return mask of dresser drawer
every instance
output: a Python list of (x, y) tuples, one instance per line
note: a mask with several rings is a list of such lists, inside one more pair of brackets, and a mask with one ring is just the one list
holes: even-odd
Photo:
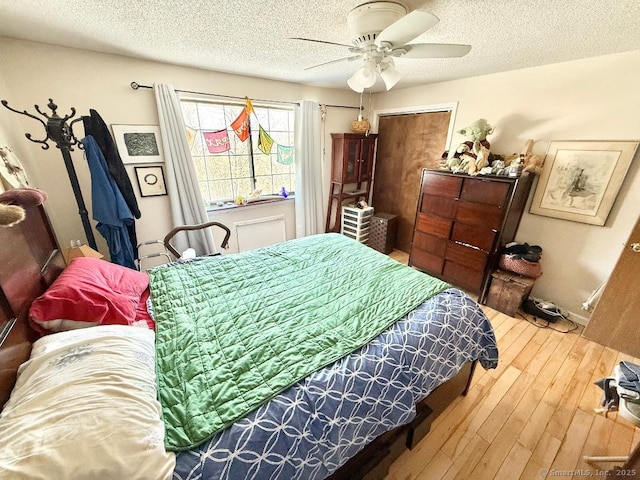
[(426, 193), (437, 196), (441, 196), (451, 198), (458, 198), (463, 182), (463, 178), (432, 173), (424, 172), (422, 180), (422, 193)]
[(454, 218), (458, 201), (452, 198), (442, 197), (424, 193), (422, 196), (422, 200), (420, 208), (420, 212), (436, 215), (441, 217)]
[(418, 213), (416, 220), (416, 230), (446, 238), (448, 239), (453, 221), (448, 219), (437, 216)]
[(461, 200), (489, 205), (502, 206), (505, 202), (512, 184), (506, 182), (485, 180), (481, 179), (465, 179), (460, 196)]
[(477, 271), (448, 260), (444, 262), (443, 272), (443, 276), (450, 282), (457, 286), (468, 289), (475, 292), (479, 292), (481, 289), (483, 281), (484, 273), (483, 271)]
[(469, 225), (458, 222), (454, 222), (451, 234), (451, 240), (457, 242), (466, 244), (477, 247), (486, 252), (491, 252), (494, 244), (497, 233), (496, 230), (484, 227)]
[(445, 259), (442, 256), (421, 250), (414, 247), (411, 251), (409, 265), (430, 273), (439, 274), (442, 272), (442, 267)]
[(448, 240), (442, 237), (427, 234), (422, 232), (416, 231), (413, 239), (412, 250), (417, 249), (434, 254), (439, 256), (444, 257), (448, 243)]
[(487, 261), (488, 255), (487, 253), (481, 250), (460, 244), (459, 243), (449, 242), (446, 250), (445, 257), (448, 260), (454, 261), (456, 263), (481, 272), (483, 272)]
[(455, 219), (465, 224), (480, 226), (497, 230), (500, 228), (502, 219), (503, 212), (499, 207), (495, 206), (472, 203), (460, 201), (457, 209)]

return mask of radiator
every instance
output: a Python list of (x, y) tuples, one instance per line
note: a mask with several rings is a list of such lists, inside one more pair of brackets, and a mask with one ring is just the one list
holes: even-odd
[(234, 222), (234, 226), (237, 242), (239, 252), (253, 249), (285, 241), (286, 239), (286, 232), (285, 215), (278, 215), (237, 222)]

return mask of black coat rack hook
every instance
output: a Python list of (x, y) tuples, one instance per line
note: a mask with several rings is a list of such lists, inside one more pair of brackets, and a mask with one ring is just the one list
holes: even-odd
[(76, 112), (75, 108), (71, 107), (71, 114), (60, 117), (57, 113), (58, 107), (50, 97), (47, 107), (52, 111), (50, 115), (42, 111), (38, 105), (34, 105), (35, 110), (42, 116), (46, 118), (46, 122), (25, 110), (21, 111), (15, 109), (9, 106), (5, 99), (0, 102), (8, 109), (14, 112), (34, 119), (40, 122), (45, 128), (46, 137), (42, 140), (33, 139), (31, 133), (26, 133), (25, 137), (29, 140), (35, 143), (41, 143), (44, 150), (49, 148), (48, 140), (53, 140), (58, 148), (62, 149), (67, 148), (69, 151), (73, 151), (73, 146), (80, 145), (72, 130), (72, 124), (81, 119), (81, 117), (69, 123), (67, 121), (75, 116)]
[(0, 103), (11, 111), (34, 119), (41, 123), (45, 129), (46, 136), (43, 140), (34, 139), (30, 133), (26, 133), (25, 136), (29, 141), (42, 144), (43, 149), (49, 149), (49, 140), (52, 140), (61, 151), (77, 204), (87, 240), (91, 248), (97, 250), (95, 239), (88, 217), (88, 213), (84, 201), (70, 153), (75, 145), (82, 149), (82, 145), (75, 136), (73, 132), (73, 124), (83, 118), (80, 117), (70, 122), (67, 122), (76, 115), (76, 109), (71, 107), (71, 113), (62, 117), (57, 114), (58, 107), (50, 97), (47, 107), (51, 110), (51, 114), (42, 111), (38, 105), (34, 106), (36, 111), (47, 120), (46, 122), (37, 116), (30, 113), (25, 110), (21, 111), (15, 109), (9, 106), (7, 100), (1, 100)]

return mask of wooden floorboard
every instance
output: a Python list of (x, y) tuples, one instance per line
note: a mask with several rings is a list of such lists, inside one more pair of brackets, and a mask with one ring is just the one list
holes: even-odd
[[(431, 431), (412, 451), (405, 451), (392, 465), (385, 480), (440, 480), (471, 479), (530, 480), (543, 478), (540, 472), (553, 470), (556, 476), (572, 479), (571, 472), (583, 474), (572, 478), (594, 477), (614, 466), (604, 462), (588, 464), (583, 459), (583, 455), (627, 455), (640, 440), (640, 430), (613, 412), (606, 416), (594, 412), (602, 397), (602, 390), (594, 384), (597, 379), (611, 375), (613, 367), (622, 360), (640, 363), (638, 359), (591, 341), (581, 336), (581, 329), (564, 334), (551, 328), (567, 331), (571, 326), (560, 321), (548, 328), (539, 328), (524, 318), (513, 318), (483, 306), (484, 311), (494, 327), (500, 353), (498, 369), (486, 371), (478, 366), (468, 395), (457, 400), (433, 423)], [(399, 254), (395, 258), (406, 263), (406, 258)]]

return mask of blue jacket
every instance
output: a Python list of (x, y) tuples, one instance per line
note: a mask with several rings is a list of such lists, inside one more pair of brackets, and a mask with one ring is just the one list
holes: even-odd
[(112, 262), (135, 269), (133, 247), (131, 243), (127, 227), (133, 224), (134, 218), (121, 192), (110, 174), (104, 157), (95, 140), (91, 135), (87, 135), (82, 141), (91, 176), (93, 219), (98, 222), (96, 228), (107, 241)]

